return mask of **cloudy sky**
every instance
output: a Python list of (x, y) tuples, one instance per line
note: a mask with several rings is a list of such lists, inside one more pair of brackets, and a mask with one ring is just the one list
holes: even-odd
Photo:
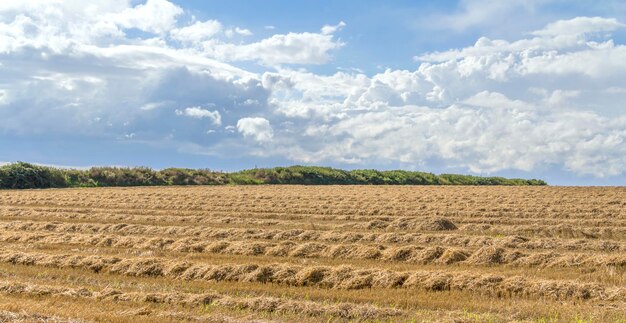
[(140, 165), (158, 168), (173, 166), (234, 170), (254, 167), (300, 164), (324, 165), (349, 169), (358, 168), (401, 169), (539, 178), (554, 184), (607, 185), (626, 184), (626, 1), (516, 0), (404, 1), (229, 1), (27, 0), (0, 2), (0, 162), (21, 160), (45, 164), (83, 167), (93, 165)]

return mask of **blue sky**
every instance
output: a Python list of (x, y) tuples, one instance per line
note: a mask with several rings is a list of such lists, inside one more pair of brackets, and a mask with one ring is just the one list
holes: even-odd
[(349, 169), (358, 168), (401, 169), (539, 178), (561, 185), (623, 185), (626, 181), (626, 28), (626, 4), (622, 1), (503, 1), (481, 0), (453, 1), (135, 1), (119, 0), (75, 1), (45, 0), (0, 4), (0, 163), (21, 160), (44, 164), (82, 167), (101, 165), (208, 168), (222, 170), (297, 164), (325, 165)]

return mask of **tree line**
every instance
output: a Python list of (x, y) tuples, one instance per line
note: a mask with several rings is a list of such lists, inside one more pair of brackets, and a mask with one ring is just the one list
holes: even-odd
[(548, 185), (544, 180), (448, 174), (436, 175), (432, 173), (413, 171), (396, 170), (382, 171), (370, 169), (352, 170), (344, 170), (327, 167), (307, 166), (298, 166), (250, 169), (234, 172), (223, 172), (204, 169), (170, 168), (159, 170), (143, 167), (93, 167), (89, 169), (68, 169), (43, 166), (22, 162), (17, 162), (0, 166), (0, 188), (7, 189), (91, 187), (138, 186), (195, 185), (229, 185), (291, 184), (312, 185)]

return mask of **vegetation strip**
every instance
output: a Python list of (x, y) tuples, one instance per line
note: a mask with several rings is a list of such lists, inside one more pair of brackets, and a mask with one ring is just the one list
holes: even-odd
[(0, 166), (0, 188), (18, 189), (31, 188), (97, 187), (102, 186), (149, 186), (172, 185), (275, 184), (332, 185), (491, 185), (546, 185), (545, 181), (534, 179), (509, 179), (501, 177), (483, 177), (467, 175), (447, 174), (436, 175), (424, 172), (395, 170), (389, 171), (367, 170), (354, 170), (348, 171), (326, 167), (306, 166), (299, 166), (253, 169), (230, 173), (213, 171), (206, 169), (169, 168), (157, 171), (143, 167), (130, 168), (108, 167), (94, 167), (87, 170), (52, 168), (21, 162)]

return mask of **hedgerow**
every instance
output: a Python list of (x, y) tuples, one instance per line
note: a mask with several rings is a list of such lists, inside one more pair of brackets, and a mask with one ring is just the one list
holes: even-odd
[(500, 177), (484, 177), (467, 175), (447, 174), (436, 175), (431, 173), (399, 170), (382, 171), (369, 169), (357, 170), (344, 170), (327, 167), (309, 166), (299, 166), (251, 169), (228, 173), (202, 169), (169, 168), (161, 170), (155, 170), (144, 167), (94, 167), (85, 170), (56, 168), (36, 165), (23, 162), (17, 162), (0, 167), (0, 188), (9, 189), (82, 187), (195, 185), (226, 185), (292, 184), (311, 185), (547, 185), (545, 181), (534, 179), (511, 179)]

